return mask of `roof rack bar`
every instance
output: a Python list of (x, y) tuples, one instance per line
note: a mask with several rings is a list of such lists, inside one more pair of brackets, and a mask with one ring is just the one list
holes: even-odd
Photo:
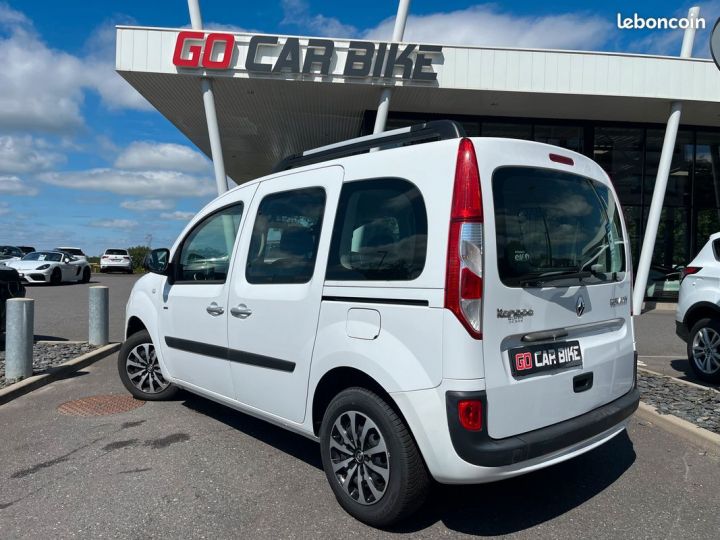
[(437, 120), (371, 135), (360, 137), (306, 151), (302, 153), (289, 156), (282, 160), (274, 167), (273, 172), (278, 172), (312, 164), (369, 152), (374, 149), (380, 150), (418, 143), (460, 138), (465, 137), (465, 132), (461, 125), (451, 120)]

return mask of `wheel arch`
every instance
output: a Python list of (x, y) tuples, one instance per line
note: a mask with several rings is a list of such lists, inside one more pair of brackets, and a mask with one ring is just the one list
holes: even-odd
[(710, 302), (698, 302), (691, 307), (687, 312), (684, 318), (684, 323), (689, 333), (691, 332), (693, 326), (700, 320), (704, 318), (709, 318), (720, 319), (720, 306)]
[(146, 326), (140, 318), (136, 316), (131, 316), (127, 322), (125, 336), (126, 339), (135, 334), (143, 330), (147, 330)]
[(320, 379), (315, 387), (313, 395), (311, 412), (312, 418), (312, 427), (314, 434), (318, 436), (325, 411), (334, 397), (345, 389), (353, 387), (361, 387), (370, 390), (387, 402), (410, 428), (399, 406), (391, 396), (378, 381), (363, 371), (349, 366), (338, 366), (326, 372)]

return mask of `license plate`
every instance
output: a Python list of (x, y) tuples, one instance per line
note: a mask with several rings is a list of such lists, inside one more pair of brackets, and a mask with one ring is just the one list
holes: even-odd
[(509, 350), (509, 358), (513, 376), (520, 377), (538, 373), (562, 370), (583, 365), (581, 348), (578, 341), (568, 341), (549, 344), (542, 344)]

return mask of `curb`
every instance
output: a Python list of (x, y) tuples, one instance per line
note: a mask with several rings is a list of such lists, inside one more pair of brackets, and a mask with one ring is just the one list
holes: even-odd
[(665, 430), (682, 437), (703, 449), (716, 455), (720, 455), (720, 435), (700, 427), (676, 416), (657, 412), (656, 408), (641, 401), (635, 415)]
[(655, 376), (670, 379), (674, 382), (682, 384), (701, 390), (709, 390), (713, 392), (720, 392), (720, 390), (710, 386), (705, 386), (700, 384), (685, 380), (665, 374), (644, 368), (638, 366), (637, 370)]
[(19, 397), (77, 371), (119, 350), (121, 343), (111, 343), (87, 354), (77, 357), (57, 366), (54, 366), (44, 373), (32, 376), (10, 385), (0, 390), (0, 406)]

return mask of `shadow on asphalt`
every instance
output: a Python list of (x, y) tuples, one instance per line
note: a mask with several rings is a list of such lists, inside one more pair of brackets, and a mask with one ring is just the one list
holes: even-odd
[(180, 400), (185, 400), (183, 405), (192, 410), (210, 417), (223, 423), (298, 459), (318, 469), (323, 470), (320, 456), (319, 447), (316, 443), (304, 437), (225, 406), (182, 391), (179, 395)]
[(683, 374), (678, 376), (678, 378), (698, 384), (709, 388), (720, 389), (720, 385), (709, 383), (701, 380), (696, 377), (695, 376), (690, 368), (689, 360), (685, 359), (677, 359), (670, 362), (671, 368)]
[[(525, 530), (558, 517), (591, 499), (612, 485), (635, 462), (636, 454), (627, 432), (623, 432), (604, 445), (572, 460), (526, 475), (492, 484), (461, 486), (435, 485), (424, 508), (406, 522), (389, 531), (409, 533), (421, 531), (440, 521), (450, 529), (461, 533), (485, 536), (505, 535)], [(318, 444), (303, 437), (263, 421), (197, 396), (182, 392), (179, 398), (186, 407), (223, 423), (321, 470), (322, 466)]]

